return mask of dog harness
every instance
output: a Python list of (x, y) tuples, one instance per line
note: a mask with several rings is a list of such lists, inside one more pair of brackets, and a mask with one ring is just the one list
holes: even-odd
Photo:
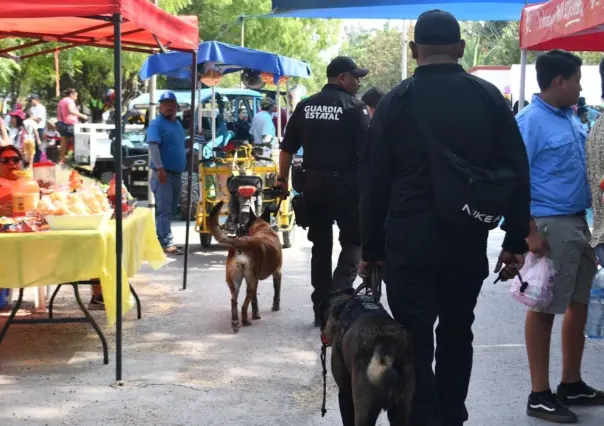
[(362, 316), (376, 316), (389, 317), (389, 315), (381, 303), (375, 301), (373, 296), (367, 295), (357, 295), (348, 302), (340, 317), (341, 326), (341, 330), (336, 344), (338, 348), (341, 348), (341, 344), (345, 334), (356, 321)]

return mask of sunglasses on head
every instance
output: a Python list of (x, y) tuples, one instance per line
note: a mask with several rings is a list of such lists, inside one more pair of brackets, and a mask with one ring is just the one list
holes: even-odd
[(0, 163), (7, 165), (11, 163), (12, 162), (13, 164), (17, 164), (22, 160), (17, 156), (13, 156), (15, 157), (4, 157), (0, 158)]

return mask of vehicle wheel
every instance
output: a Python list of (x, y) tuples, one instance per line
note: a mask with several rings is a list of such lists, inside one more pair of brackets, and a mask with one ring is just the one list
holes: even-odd
[(294, 223), (290, 231), (283, 231), (282, 234), (283, 244), (282, 246), (284, 249), (291, 248), (295, 242), (295, 223)]
[[(181, 175), (180, 209), (180, 216), (182, 220), (186, 220), (188, 212), (187, 199), (188, 172), (184, 171)], [(193, 177), (191, 197), (191, 203), (192, 207), (191, 212), (190, 219), (195, 219), (197, 214), (197, 208), (199, 201), (200, 196), (199, 191), (199, 176), (197, 172), (193, 172)]]
[(202, 248), (206, 249), (209, 248), (210, 248), (212, 241), (212, 234), (200, 233), (200, 240)]

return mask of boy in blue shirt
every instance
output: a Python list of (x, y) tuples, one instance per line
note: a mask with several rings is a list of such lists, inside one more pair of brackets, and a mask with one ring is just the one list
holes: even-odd
[[(554, 263), (557, 271), (553, 284), (553, 300), (545, 310), (529, 309), (526, 319), (525, 333), (532, 387), (527, 406), (527, 415), (558, 423), (577, 423), (577, 415), (566, 407), (572, 405), (604, 405), (604, 394), (582, 382), (581, 367), (585, 338), (583, 333), (586, 320), (591, 282), (596, 270), (595, 254), (590, 244), (590, 231), (586, 219), (586, 211), (591, 205), (591, 195), (587, 177), (585, 148), (586, 132), (572, 110), (581, 90), (581, 59), (569, 52), (554, 50), (538, 57), (536, 64), (537, 79), (542, 93), (533, 96), (531, 104), (520, 111), (516, 118), (526, 146), (530, 168), (532, 221), (530, 234), (527, 240), (529, 250), (537, 255), (547, 255)], [(550, 342), (555, 315), (564, 315), (562, 330), (562, 346), (563, 358), (562, 379), (555, 396), (550, 389), (549, 376)]]

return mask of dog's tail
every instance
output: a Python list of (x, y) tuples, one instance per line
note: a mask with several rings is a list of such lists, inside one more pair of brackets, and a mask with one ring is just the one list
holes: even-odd
[(232, 245), (233, 239), (229, 237), (221, 228), (219, 224), (219, 217), (224, 203), (225, 202), (221, 201), (213, 207), (208, 218), (208, 227), (212, 235), (217, 242), (221, 244)]
[(399, 374), (394, 367), (395, 355), (393, 350), (384, 344), (378, 344), (375, 348), (371, 359), (367, 368), (367, 376), (370, 382), (384, 393), (385, 396), (389, 397), (394, 389), (399, 378)]

